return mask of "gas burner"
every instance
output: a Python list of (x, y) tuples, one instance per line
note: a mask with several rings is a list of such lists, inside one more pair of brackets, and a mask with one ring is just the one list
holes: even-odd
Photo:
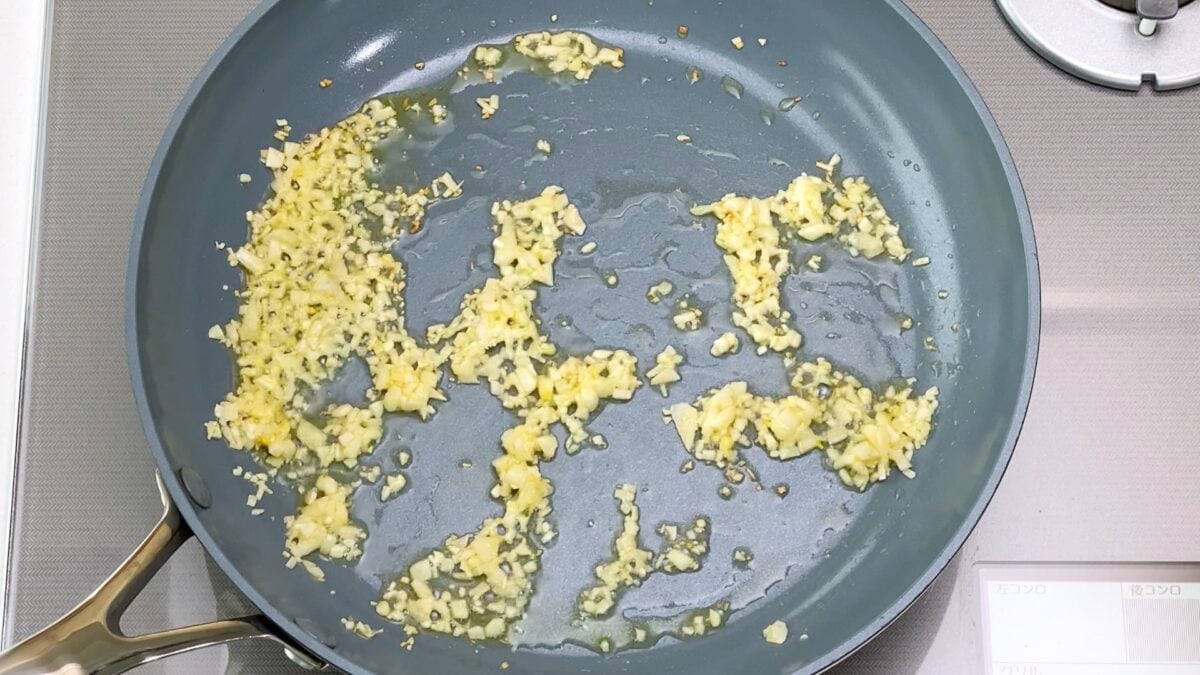
[[(1129, 12), (1138, 12), (1138, 0), (1098, 0), (1112, 7)], [(1193, 0), (1178, 0), (1178, 6), (1181, 7), (1190, 4)]]
[(997, 0), (997, 4), (1012, 27), (1035, 51), (1060, 68), (1082, 79), (1113, 88), (1136, 90), (1148, 81), (1158, 91), (1183, 88), (1200, 83), (1200, 11), (1200, 4), (1187, 0)]

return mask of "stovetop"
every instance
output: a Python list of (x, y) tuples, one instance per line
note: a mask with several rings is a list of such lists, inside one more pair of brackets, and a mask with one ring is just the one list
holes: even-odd
[[(993, 502), (963, 549), (928, 592), (886, 632), (839, 667), (837, 673), (965, 673), (982, 671), (985, 649), (979, 578), (988, 563), (1200, 561), (1200, 450), (1200, 363), (1195, 354), (1200, 322), (1200, 125), (1200, 88), (1162, 94), (1112, 91), (1081, 82), (1046, 63), (1014, 36), (994, 4), (983, 0), (910, 0), (910, 5), (946, 44), (980, 90), (1011, 147), (1032, 208), (1042, 271), (1043, 335), (1033, 398), (1017, 452)], [(7, 598), (6, 635), (10, 643), (55, 619), (90, 592), (139, 542), (159, 514), (153, 467), (134, 408), (122, 343), (123, 285), (129, 234), (138, 192), (165, 123), (197, 70), (257, 0), (211, 0), (201, 3), (55, 0), (43, 180), (19, 451), (12, 568)], [(193, 542), (172, 560), (132, 608), (126, 627), (132, 631), (178, 625), (246, 611), (245, 603)], [(292, 673), (276, 645), (245, 643), (169, 659), (142, 672)]]

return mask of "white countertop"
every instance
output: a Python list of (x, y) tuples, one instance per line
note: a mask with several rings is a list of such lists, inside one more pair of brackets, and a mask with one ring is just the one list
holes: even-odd
[[(27, 305), (30, 270), (30, 246), (34, 235), (40, 179), (41, 130), (43, 125), (49, 20), (52, 0), (14, 0), (0, 3), (0, 65), (0, 153), (0, 254), (0, 515), (0, 541), (9, 542), (14, 495), (14, 474), (26, 333)], [(9, 547), (4, 545), (0, 550), (0, 584), (8, 587)], [(0, 613), (0, 635), (5, 634), (4, 615)]]

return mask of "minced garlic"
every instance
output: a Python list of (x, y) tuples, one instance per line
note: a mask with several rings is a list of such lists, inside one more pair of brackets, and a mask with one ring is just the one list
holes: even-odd
[(830, 363), (823, 359), (798, 365), (791, 376), (791, 394), (782, 398), (760, 397), (750, 393), (745, 382), (736, 381), (708, 393), (693, 404), (681, 403), (671, 407), (668, 412), (686, 449), (699, 460), (722, 467), (741, 463), (740, 448), (751, 445), (751, 429), (758, 443), (774, 459), (787, 460), (821, 448), (844, 483), (862, 490), (870, 483), (885, 479), (893, 466), (910, 479), (914, 474), (911, 465), (912, 453), (925, 444), (931, 430), (933, 415), (938, 405), (936, 386), (917, 396), (912, 389), (913, 379), (904, 387), (889, 386), (879, 394), (861, 385), (853, 376), (833, 370)]
[(549, 156), (552, 152), (552, 145), (548, 140), (544, 139), (538, 139), (535, 144), (535, 149), (539, 152)]
[(268, 484), (271, 478), (271, 474), (264, 472), (246, 472), (241, 470), (241, 467), (236, 467), (234, 471), (234, 475), (239, 476), (255, 487), (255, 492), (247, 497), (246, 503), (248, 507), (255, 507), (263, 498), (267, 494), (274, 494)]
[(697, 637), (722, 626), (729, 611), (729, 602), (721, 602), (711, 607), (693, 612), (686, 616), (681, 623), (679, 631), (682, 637)]
[(439, 198), (452, 198), (462, 194), (462, 183), (455, 180), (449, 172), (445, 172), (432, 181), (430, 186), (434, 197)]
[(438, 102), (437, 99), (430, 99), (427, 104), (434, 124), (440, 124), (448, 118), (449, 114), (449, 110), (447, 106)]
[(745, 382), (737, 381), (726, 385), (700, 399), (694, 404), (681, 403), (671, 406), (669, 413), (685, 448), (699, 460), (722, 467), (740, 459), (738, 447), (749, 445), (749, 438), (746, 432), (757, 408), (755, 398), (749, 391)]
[[(237, 388), (215, 407), (215, 430), (234, 449), (255, 450), (269, 466), (314, 462), (323, 467), (339, 461), (350, 467), (377, 442), (384, 409), (431, 414), (431, 401), (441, 400), (439, 357), (405, 335), (398, 306), (404, 284), (401, 266), (391, 253), (391, 241), (399, 232), (398, 222), (419, 223), (431, 199), (427, 188), (410, 195), (399, 188), (386, 192), (371, 182), (373, 146), (396, 128), (396, 110), (373, 99), (356, 114), (299, 142), (266, 150), (263, 160), (274, 173), (270, 196), (259, 210), (249, 213), (250, 237), (243, 247), (227, 250), (231, 264), (243, 268), (246, 286), (239, 293), (239, 315), (216, 335), (234, 352), (238, 366)], [(366, 358), (381, 397), (364, 408), (337, 405), (325, 411), (326, 422), (307, 420), (307, 392), (319, 388), (354, 354)], [(371, 223), (376, 223), (381, 236), (371, 233)]]
[(331, 558), (353, 560), (361, 554), (359, 544), (365, 537), (365, 532), (350, 521), (349, 512), (350, 487), (341, 485), (329, 475), (322, 475), (316, 481), (314, 486), (305, 493), (302, 505), (296, 515), (284, 517), (286, 532), (286, 553), (293, 558), (300, 558), (317, 551)]
[(652, 304), (659, 304), (663, 297), (669, 296), (673, 292), (674, 288), (673, 284), (667, 280), (662, 280), (648, 289), (646, 296), (648, 301)]
[(661, 393), (665, 398), (667, 395), (667, 385), (682, 380), (677, 367), (683, 363), (684, 357), (675, 350), (673, 346), (668, 345), (656, 358), (656, 365), (647, 372), (647, 376), (651, 385), (659, 387)]
[(653, 553), (640, 547), (638, 540), (639, 530), (639, 510), (635, 503), (636, 495), (633, 485), (623, 484), (614, 491), (623, 519), (622, 529), (613, 545), (615, 558), (595, 567), (595, 575), (599, 583), (580, 593), (579, 606), (581, 613), (592, 616), (606, 615), (615, 605), (617, 594), (622, 588), (637, 586), (655, 569), (652, 563)]
[(588, 35), (573, 31), (555, 32), (542, 31), (517, 36), (513, 43), (517, 53), (544, 64), (551, 73), (571, 73), (578, 80), (589, 80), (595, 68), (606, 65), (619, 69), (624, 66), (622, 49), (599, 45)]
[(370, 639), (383, 632), (382, 629), (374, 629), (364, 622), (356, 620), (352, 617), (346, 617), (341, 619), (342, 625), (349, 631), (354, 633), (364, 639)]
[[(288, 475), (317, 475), (315, 486), (305, 493), (298, 514), (285, 518), (289, 565), (301, 563), (315, 577), (324, 577), (319, 567), (298, 558), (316, 552), (335, 558), (355, 558), (365, 533), (347, 517), (349, 492), (323, 470), (336, 462), (353, 468), (360, 457), (372, 451), (381, 436), (384, 410), (433, 414), (432, 401), (445, 399), (440, 390), (440, 357), (405, 334), (399, 308), (404, 284), (402, 268), (391, 252), (392, 241), (402, 230), (418, 228), (429, 202), (461, 192), (446, 173), (431, 187), (407, 194), (401, 187), (385, 191), (373, 182), (373, 147), (399, 128), (396, 109), (372, 99), (355, 114), (298, 142), (286, 141), (262, 152), (262, 161), (274, 173), (268, 198), (258, 210), (248, 213), (249, 239), (241, 248), (226, 247), (230, 264), (242, 268), (245, 278), (236, 319), (208, 334), (233, 350), (238, 368), (236, 389), (214, 408), (215, 419), (205, 425), (209, 437), (222, 437), (231, 448), (253, 451), (272, 469), (289, 465)], [(374, 385), (362, 407), (347, 404), (328, 406), (316, 420), (309, 417), (309, 397), (352, 356), (362, 357), (370, 368)], [(277, 137), (285, 140), (290, 129), (287, 120), (279, 119)], [(261, 490), (248, 501), (253, 508), (262, 496)]]
[(403, 491), (407, 484), (407, 479), (403, 474), (397, 473), (386, 477), (385, 482), (380, 491), (380, 501), (386, 501)]
[(744, 565), (750, 563), (753, 559), (753, 555), (749, 549), (742, 547), (738, 547), (733, 550), (732, 556), (734, 563)]
[(485, 68), (494, 68), (500, 65), (503, 57), (503, 52), (498, 48), (484, 45), (480, 45), (475, 49), (473, 57), (475, 61)]
[(485, 120), (493, 116), (499, 109), (500, 103), (498, 95), (494, 94), (489, 96), (476, 98), (475, 102), (481, 110), (481, 118)]
[(736, 334), (732, 332), (725, 332), (714, 341), (710, 349), (710, 354), (715, 357), (721, 357), (737, 351), (740, 346), (740, 342)]
[[(730, 194), (714, 204), (693, 206), (694, 215), (713, 215), (719, 220), (715, 243), (725, 253), (724, 260), (733, 280), (734, 323), (748, 332), (755, 343), (772, 351), (793, 351), (801, 346), (801, 335), (788, 324), (791, 314), (782, 308), (780, 286), (789, 269), (789, 252), (781, 244), (781, 232), (811, 242), (832, 235), (853, 254), (873, 258), (883, 254), (902, 262), (910, 253), (900, 236), (898, 225), (892, 221), (878, 198), (863, 178), (846, 178), (838, 185), (833, 178), (841, 158), (835, 155), (829, 161), (817, 164), (825, 173), (823, 178), (802, 174), (774, 196), (766, 198), (746, 197)], [(819, 257), (809, 258), (809, 267), (820, 267)]]
[(368, 483), (376, 483), (382, 475), (382, 468), (377, 465), (367, 465), (359, 464), (359, 477), (364, 481)]
[(505, 407), (515, 411), (520, 421), (500, 437), (502, 455), (492, 462), (497, 481), (490, 494), (504, 503), (504, 515), (487, 518), (474, 534), (450, 536), (443, 545), (417, 561), (387, 587), (376, 605), (377, 613), (414, 631), (425, 629), (475, 639), (504, 638), (512, 625), (523, 617), (533, 591), (533, 576), (540, 567), (541, 545), (556, 536), (549, 522), (551, 484), (539, 471), (539, 463), (556, 455), (558, 443), (550, 428), (556, 423), (566, 427), (568, 453), (580, 449), (590, 436), (585, 425), (605, 400), (629, 400), (640, 384), (636, 375), (636, 358), (621, 350), (600, 350), (556, 361), (557, 349), (542, 332), (533, 308), (538, 286), (553, 284), (553, 265), (559, 254), (559, 240), (567, 234), (582, 235), (586, 226), (559, 187), (547, 187), (539, 196), (521, 202), (501, 201), (492, 206), (494, 226), (493, 259), (500, 274), (465, 296), (458, 315), (450, 322), (429, 327), (427, 341), (438, 346), (458, 382), (476, 382), (483, 378)]
[(788, 634), (788, 627), (783, 621), (775, 621), (762, 630), (764, 640), (769, 643), (778, 645), (782, 644), (786, 641)]
[(774, 225), (768, 200), (728, 195), (719, 202), (708, 206), (693, 208), (695, 215), (714, 214), (718, 219), (716, 245), (725, 252), (724, 261), (732, 276), (734, 309), (732, 318), (735, 325), (744, 329), (755, 343), (777, 351), (795, 350), (801, 346), (801, 334), (789, 325), (791, 314), (782, 308), (780, 287), (789, 266), (789, 252), (781, 246), (779, 229)]
[(654, 569), (669, 574), (694, 572), (699, 570), (709, 549), (710, 530), (707, 518), (697, 518), (686, 530), (677, 524), (661, 524), (658, 529), (664, 545), (654, 561)]
[(699, 308), (689, 307), (681, 307), (672, 317), (672, 321), (678, 330), (687, 331), (693, 331), (700, 328), (703, 317), (703, 312)]

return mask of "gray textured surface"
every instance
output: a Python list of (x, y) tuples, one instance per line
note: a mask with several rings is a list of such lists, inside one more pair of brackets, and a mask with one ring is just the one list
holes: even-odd
[[(1080, 83), (1039, 60), (1013, 37), (990, 2), (925, 0), (910, 3), (947, 44), (979, 87), (1013, 150), (1033, 209), (1041, 253), (1045, 312), (1039, 378), (1022, 442), (999, 493), (963, 553), (920, 603), (841, 669), (847, 672), (970, 672), (979, 669), (973, 562), (1019, 560), (1200, 560), (1200, 520), (1194, 503), (1200, 460), (1192, 445), (1200, 430), (1194, 336), (1200, 325), (1200, 301), (1193, 290), (1200, 273), (1200, 191), (1197, 187), (1196, 129), (1187, 125), (1200, 105), (1200, 90), (1153, 96), (1116, 93)], [(33, 342), (21, 464), (21, 503), (11, 615), (14, 634), (24, 636), (59, 615), (92, 589), (144, 535), (157, 513), (151, 465), (133, 407), (121, 344), (122, 284), (130, 220), (147, 164), (167, 118), (194, 73), (252, 3), (248, 0), (186, 4), (58, 0), (55, 19), (44, 218), (40, 235)], [(239, 602), (194, 545), (179, 554), (135, 607), (131, 629), (162, 627), (233, 611)], [(274, 650), (240, 646), (229, 659), (220, 649), (175, 660), (158, 672), (286, 672)], [(117, 146), (122, 154), (93, 151)]]

